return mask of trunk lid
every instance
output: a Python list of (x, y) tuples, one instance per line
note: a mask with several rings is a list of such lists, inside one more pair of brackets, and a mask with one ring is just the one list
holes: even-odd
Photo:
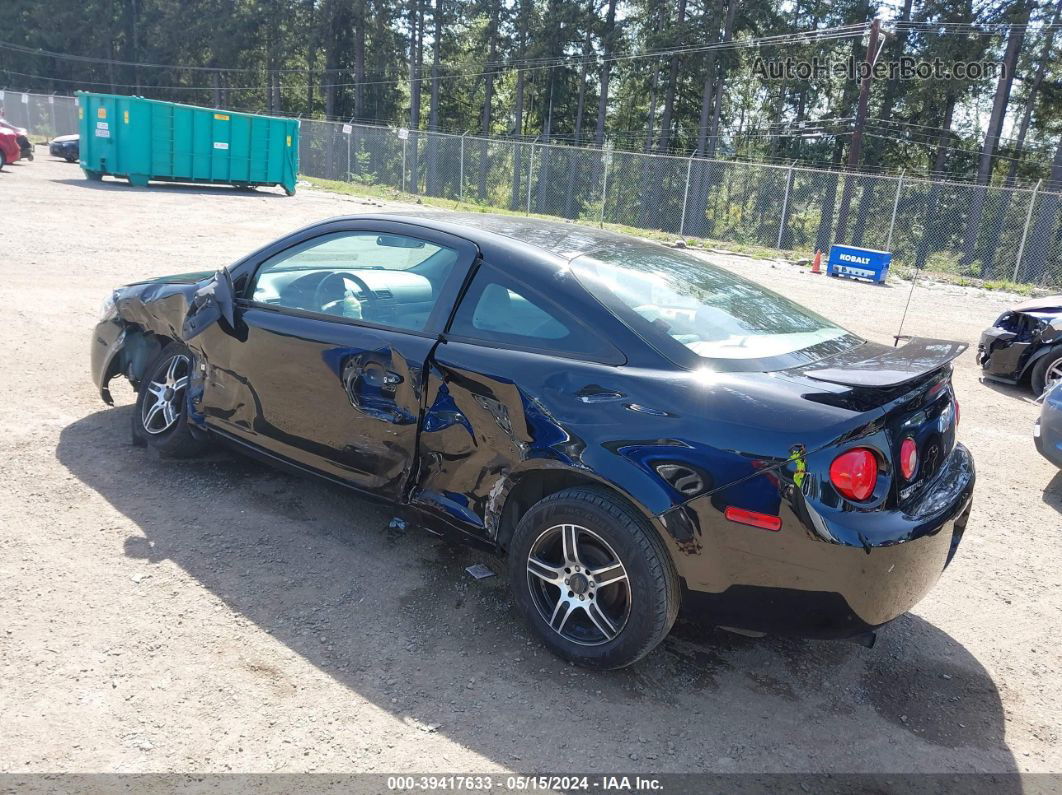
[[(902, 508), (916, 499), (934, 479), (955, 447), (958, 409), (952, 384), (952, 361), (968, 348), (964, 343), (913, 337), (905, 346), (895, 348), (871, 343), (787, 372), (790, 377), (798, 377), (810, 388), (804, 395), (805, 399), (864, 412), (880, 412), (885, 450), (874, 444), (892, 478), (892, 489), (886, 505)], [(917, 466), (911, 478), (904, 478), (900, 469), (900, 448), (907, 437), (914, 440), (917, 451)]]
[(812, 379), (855, 387), (884, 388), (894, 387), (916, 381), (946, 365), (963, 353), (969, 347), (966, 343), (915, 337), (902, 347), (891, 347), (870, 343), (849, 350), (802, 368), (802, 374)]

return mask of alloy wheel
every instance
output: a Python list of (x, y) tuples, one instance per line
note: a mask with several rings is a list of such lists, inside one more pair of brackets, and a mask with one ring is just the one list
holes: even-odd
[(143, 402), (142, 413), (142, 424), (145, 431), (153, 435), (163, 434), (175, 425), (183, 410), (185, 392), (189, 381), (190, 359), (183, 355), (174, 355), (168, 362), (161, 380), (151, 380), (146, 387), (150, 397)]
[(630, 615), (631, 593), (627, 572), (620, 558), (603, 538), (587, 528), (572, 524), (559, 524), (551, 527), (542, 532), (532, 545), (527, 558), (527, 582), (534, 603), (544, 621), (558, 634), (567, 640), (580, 645), (599, 645), (615, 639), (622, 631)]
[(1051, 389), (1058, 381), (1062, 380), (1062, 356), (1051, 364), (1047, 370), (1045, 376), (1045, 392)]

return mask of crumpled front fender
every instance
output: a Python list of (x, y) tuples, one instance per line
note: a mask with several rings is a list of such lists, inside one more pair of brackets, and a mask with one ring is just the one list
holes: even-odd
[(113, 406), (113, 400), (108, 385), (110, 381), (120, 370), (120, 356), (125, 344), (126, 332), (125, 323), (117, 317), (99, 322), (92, 336), (91, 355), (91, 371), (94, 384), (105, 403)]
[(91, 350), (91, 365), (93, 381), (102, 399), (109, 405), (113, 405), (113, 399), (109, 389), (109, 381), (119, 374), (126, 376), (136, 388), (147, 367), (161, 351), (162, 347), (158, 337), (124, 321), (119, 316), (99, 322), (93, 334)]
[(108, 385), (113, 376), (124, 374), (136, 388), (147, 367), (159, 353), (168, 340), (182, 339), (182, 328), (188, 315), (192, 295), (196, 292), (197, 283), (156, 281), (127, 286), (116, 291), (114, 315), (100, 321), (93, 330), (91, 348), (91, 368), (93, 380), (102, 399), (111, 406), (113, 401)]

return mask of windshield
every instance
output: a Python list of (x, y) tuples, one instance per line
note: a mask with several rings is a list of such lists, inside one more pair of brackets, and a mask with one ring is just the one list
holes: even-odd
[[(844, 329), (777, 294), (709, 264), (692, 255), (649, 244), (631, 244), (578, 257), (571, 264), (578, 279), (630, 326), (652, 342), (678, 343), (700, 357), (731, 365), (731, 369), (748, 369), (755, 361), (768, 370), (773, 359), (778, 368), (812, 360), (862, 342)], [(786, 356), (806, 351), (804, 356)]]

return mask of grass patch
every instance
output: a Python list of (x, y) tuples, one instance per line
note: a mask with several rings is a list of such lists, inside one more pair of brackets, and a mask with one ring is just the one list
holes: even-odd
[[(594, 218), (585, 216), (571, 222), (551, 215), (528, 213), (466, 200), (461, 201), (404, 192), (393, 187), (363, 182), (347, 182), (299, 175), (301, 179), (318, 188), (340, 194), (463, 211), (538, 218), (555, 222), (559, 221), (597, 227), (619, 233), (670, 244), (682, 239), (688, 248), (699, 250), (719, 250), (756, 259), (797, 261), (811, 259), (811, 253), (687, 236), (681, 237), (675, 233), (611, 223), (599, 224)], [(1002, 280), (985, 280), (956, 273), (958, 261), (952, 262), (947, 255), (938, 253), (930, 257), (927, 267), (919, 271), (920, 275), (944, 283), (1026, 295), (1046, 295), (1052, 293), (1051, 289)], [(890, 269), (890, 275), (909, 280), (915, 271), (914, 267), (894, 264)]]
[(619, 233), (671, 244), (681, 239), (691, 248), (724, 250), (736, 254), (763, 259), (793, 259), (799, 256), (796, 252), (779, 250), (765, 247), (689, 236), (682, 237), (674, 233), (613, 223), (600, 224), (593, 219), (585, 216), (573, 221), (562, 219), (551, 215), (532, 213), (468, 201), (460, 201), (404, 192), (390, 186), (316, 178), (300, 175), (301, 179), (318, 188), (341, 194), (390, 201), (418, 204), (422, 206), (493, 214), (539, 218), (544, 220), (574, 223), (602, 228)]

